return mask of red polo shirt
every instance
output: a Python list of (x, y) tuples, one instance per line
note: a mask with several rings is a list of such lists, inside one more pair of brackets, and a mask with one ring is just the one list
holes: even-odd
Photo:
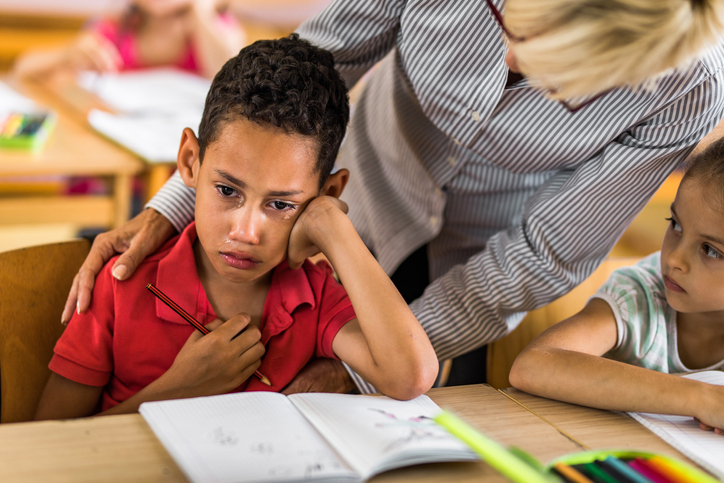
[[(130, 279), (120, 283), (110, 274), (115, 257), (103, 269), (97, 278), (90, 307), (84, 314), (75, 314), (57, 343), (49, 366), (51, 370), (68, 379), (91, 386), (104, 386), (101, 410), (105, 410), (125, 400), (158, 378), (170, 367), (181, 348), (195, 329), (153, 295), (145, 287), (150, 281), (203, 324), (213, 321), (216, 317), (198, 276), (192, 247), (197, 237), (194, 223), (142, 263)], [(262, 342), (266, 348), (259, 371), (268, 377), (273, 384), (270, 388), (253, 377), (235, 391), (254, 390), (281, 391), (313, 357), (336, 358), (332, 350), (332, 341), (342, 326), (355, 317), (351, 302), (342, 286), (333, 277), (328, 263), (313, 264), (307, 260), (300, 269), (291, 270), (285, 261), (275, 268), (265, 303), (261, 322)]]

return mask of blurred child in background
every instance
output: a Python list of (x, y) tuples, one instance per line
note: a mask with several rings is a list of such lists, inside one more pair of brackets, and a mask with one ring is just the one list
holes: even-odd
[(246, 36), (241, 26), (231, 14), (226, 11), (226, 2), (218, 0), (132, 0), (126, 10), (118, 18), (104, 18), (92, 23), (71, 43), (60, 47), (26, 52), (19, 57), (14, 66), (14, 73), (21, 77), (37, 77), (64, 71), (82, 71), (113, 72), (150, 67), (174, 66), (211, 79), (227, 60), (235, 55), (246, 42)]

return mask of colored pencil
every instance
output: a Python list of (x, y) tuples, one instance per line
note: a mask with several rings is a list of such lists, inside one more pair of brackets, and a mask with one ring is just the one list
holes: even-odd
[(627, 483), (653, 483), (652, 481), (626, 464), (615, 456), (610, 455), (600, 462), (605, 468), (610, 469), (610, 473), (617, 476), (617, 478)]
[[(205, 335), (209, 334), (211, 331), (204, 326), (171, 299), (151, 283), (148, 283), (146, 288), (165, 304), (200, 332)], [(273, 385), (269, 379), (257, 370), (253, 373), (261, 382), (269, 386)]]
[(449, 432), (464, 442), (474, 451), (482, 457), (482, 459), (508, 479), (517, 483), (550, 483), (559, 479), (553, 474), (542, 472), (492, 439), (480, 433), (450, 412), (443, 411), (434, 418), (436, 423), (444, 427)]
[(657, 471), (663, 474), (668, 478), (681, 483), (697, 483), (695, 480), (680, 469), (675, 467), (665, 459), (659, 456), (653, 456), (645, 460), (645, 462), (649, 467), (653, 467)]
[(669, 478), (659, 472), (654, 468), (647, 464), (645, 460), (640, 457), (634, 459), (627, 462), (630, 466), (651, 480), (655, 483), (677, 483), (676, 481)]
[(587, 476), (596, 483), (619, 483), (616, 479), (604, 471), (601, 467), (597, 465), (597, 461), (586, 463), (580, 465), (574, 466), (577, 470), (581, 472)]
[(554, 466), (555, 471), (565, 478), (565, 480), (570, 482), (577, 483), (594, 483), (590, 479), (574, 468), (562, 462), (557, 462)]

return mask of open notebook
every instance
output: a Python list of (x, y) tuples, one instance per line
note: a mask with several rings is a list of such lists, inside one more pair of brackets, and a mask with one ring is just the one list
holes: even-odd
[(175, 163), (183, 128), (188, 127), (197, 130), (202, 114), (206, 95), (210, 86), (210, 80), (173, 68), (158, 68), (109, 74), (82, 73), (78, 80), (79, 84), (99, 97), (114, 113), (94, 109), (89, 113), (88, 121), (95, 130), (132, 151), (149, 162)]
[(464, 444), (430, 419), (442, 410), (425, 395), (410, 401), (398, 401), (386, 397), (315, 393), (285, 395), (267, 392), (247, 392), (208, 397), (145, 403), (138, 410), (182, 470), (193, 482), (339, 481), (363, 481), (378, 473), (399, 467), (432, 462), (476, 460), (478, 456)]
[[(720, 479), (724, 481), (724, 435), (720, 435), (699, 429), (698, 424), (690, 417), (629, 412), (628, 414), (678, 450)], [(718, 371), (706, 371), (682, 376), (689, 378), (716, 385), (724, 385), (724, 372)]]

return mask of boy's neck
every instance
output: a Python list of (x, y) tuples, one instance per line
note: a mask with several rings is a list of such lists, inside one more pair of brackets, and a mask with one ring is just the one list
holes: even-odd
[(687, 367), (691, 369), (702, 369), (724, 360), (724, 315), (720, 312), (694, 313), (685, 313), (677, 312), (677, 343), (680, 360)]
[(252, 324), (258, 326), (260, 325), (264, 304), (271, 282), (273, 270), (258, 279), (245, 283), (237, 283), (229, 281), (218, 273), (207, 256), (200, 243), (197, 239), (194, 244), (194, 255), (196, 263), (198, 276), (210, 303), (217, 317), (224, 321), (242, 312), (250, 315)]

